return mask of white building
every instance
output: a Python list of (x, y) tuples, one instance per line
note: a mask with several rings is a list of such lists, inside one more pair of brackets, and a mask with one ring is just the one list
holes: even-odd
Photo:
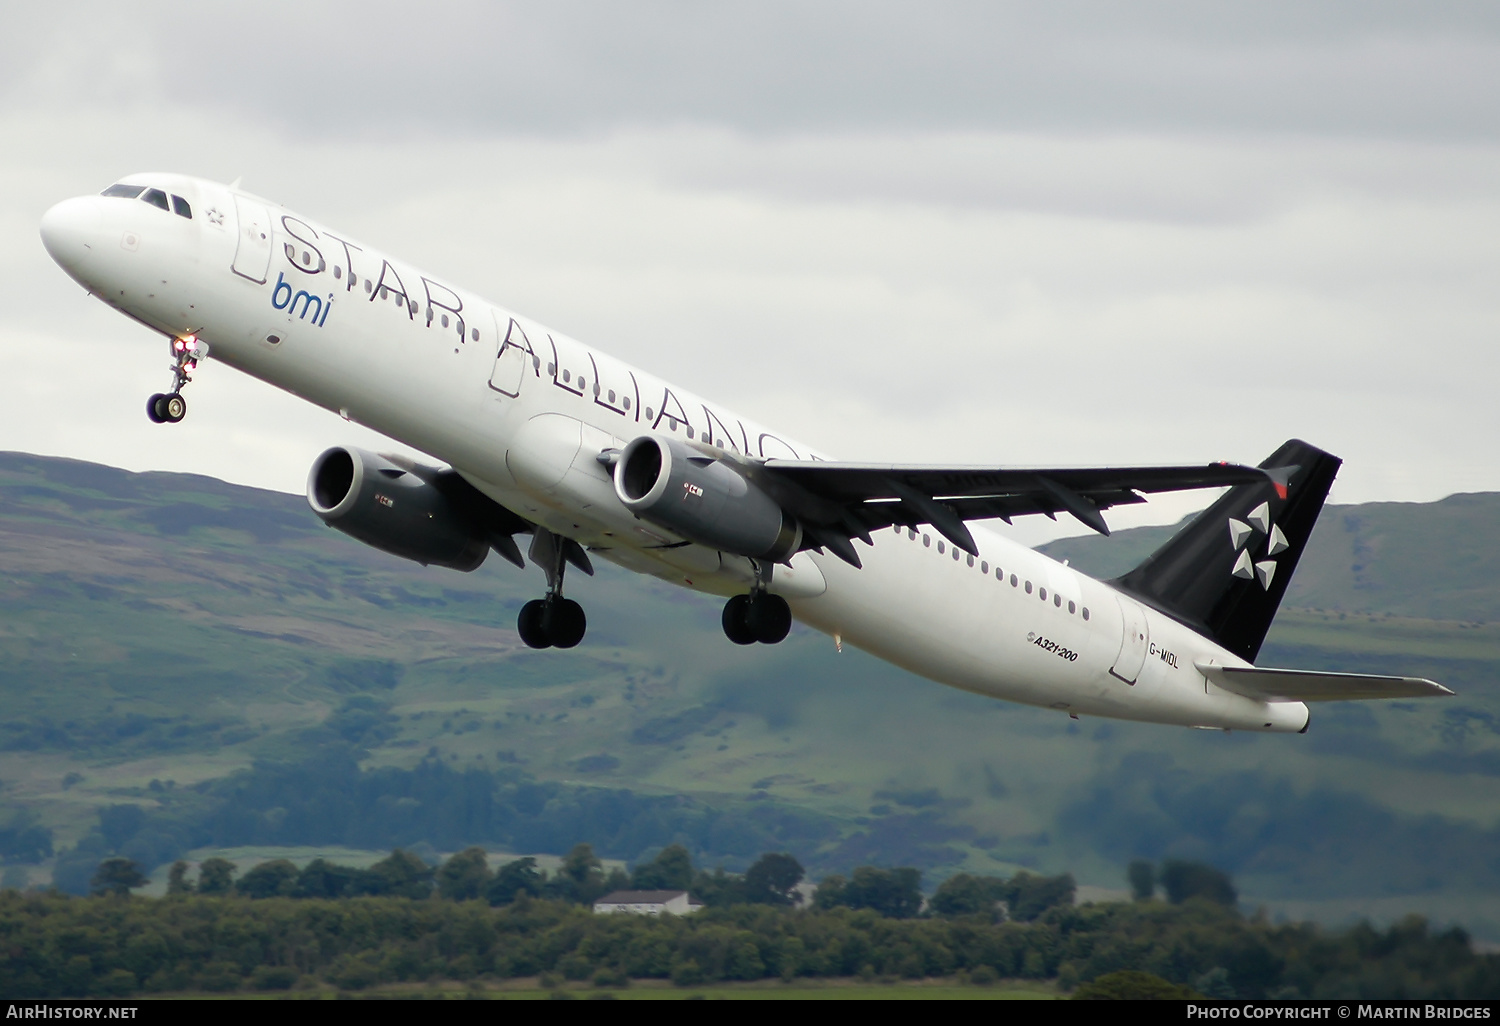
[(695, 912), (703, 907), (702, 903), (693, 898), (688, 892), (679, 890), (656, 890), (652, 891), (617, 891), (604, 896), (593, 904), (594, 913), (630, 913), (648, 915), (659, 915), (665, 913), (680, 915)]

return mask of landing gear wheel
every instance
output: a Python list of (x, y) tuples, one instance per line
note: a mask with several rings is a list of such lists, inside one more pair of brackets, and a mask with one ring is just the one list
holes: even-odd
[(758, 640), (757, 634), (749, 622), (750, 600), (749, 595), (736, 595), (728, 600), (722, 613), (722, 623), (725, 634), (734, 643), (740, 645), (749, 645)]
[(790, 609), (785, 600), (778, 595), (762, 594), (749, 603), (747, 624), (754, 634), (757, 641), (766, 644), (776, 644), (785, 639), (789, 632), (792, 620)]
[(586, 633), (586, 616), (580, 604), (573, 600), (558, 598), (551, 602), (550, 615), (544, 615), (547, 634), (552, 644), (559, 648), (570, 648), (579, 644)]
[(160, 423), (164, 422), (164, 418), (159, 409), (158, 404), (165, 399), (165, 394), (157, 393), (149, 397), (146, 410), (148, 418), (154, 423)]
[(169, 423), (178, 423), (184, 419), (187, 411), (185, 400), (179, 393), (172, 393), (163, 397), (159, 407), (163, 415), (163, 419)]
[(548, 648), (552, 644), (545, 626), (546, 603), (542, 600), (532, 600), (523, 605), (518, 617), (517, 630), (522, 641), (529, 647), (536, 649)]

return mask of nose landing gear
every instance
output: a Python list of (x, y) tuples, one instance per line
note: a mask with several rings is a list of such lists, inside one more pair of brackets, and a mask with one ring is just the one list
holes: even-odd
[(754, 643), (777, 644), (788, 635), (792, 621), (789, 605), (782, 597), (767, 592), (772, 565), (755, 560), (756, 582), (749, 595), (737, 595), (728, 600), (722, 613), (722, 625), (727, 637), (736, 644), (747, 645)]
[(173, 383), (169, 392), (153, 394), (147, 401), (147, 417), (155, 423), (178, 423), (186, 416), (187, 405), (180, 391), (191, 381), (191, 373), (208, 353), (208, 345), (192, 335), (172, 340), (172, 362)]
[(571, 648), (580, 643), (586, 632), (587, 625), (584, 611), (578, 603), (562, 596), (562, 584), (566, 566), (570, 562), (586, 574), (593, 575), (593, 569), (586, 553), (577, 542), (537, 527), (530, 548), (531, 559), (543, 566), (547, 576), (548, 588), (546, 598), (528, 601), (522, 608), (518, 617), (517, 632), (528, 647), (539, 649), (550, 647)]

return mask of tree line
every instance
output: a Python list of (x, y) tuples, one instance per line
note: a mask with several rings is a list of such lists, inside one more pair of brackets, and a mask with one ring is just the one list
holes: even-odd
[[(917, 869), (858, 867), (846, 877), (825, 876), (811, 902), (800, 901), (801, 865), (790, 854), (764, 854), (744, 875), (696, 869), (682, 846), (672, 846), (630, 870), (606, 872), (590, 847), (579, 845), (549, 874), (523, 858), (491, 868), (481, 849), (467, 849), (434, 866), (401, 850), (362, 870), (317, 860), (300, 869), (283, 860), (264, 861), (239, 876), (225, 859), (174, 865), (166, 898), (148, 900), (128, 893), (144, 880), (126, 858), (106, 859), (95, 871), (91, 898), (49, 893), (0, 892), (0, 992), (13, 997), (57, 997), (183, 991), (279, 990), (329, 985), (344, 989), (522, 977), (585, 981), (616, 989), (635, 979), (667, 979), (685, 987), (730, 980), (859, 977), (890, 980), (945, 976), (985, 985), (1001, 978), (1049, 979), (1080, 995), (1121, 993), (1121, 981), (1170, 993), (1256, 998), (1484, 998), (1500, 992), (1500, 956), (1476, 953), (1463, 930), (1435, 931), (1415, 916), (1381, 931), (1368, 925), (1337, 931), (1243, 915), (1233, 901), (1232, 881), (1211, 867), (1184, 862), (1131, 866), (1136, 901), (1074, 905), (1072, 877), (958, 875), (947, 879), (924, 901)], [(709, 907), (689, 916), (597, 915), (587, 905), (611, 888), (677, 889), (685, 882)]]

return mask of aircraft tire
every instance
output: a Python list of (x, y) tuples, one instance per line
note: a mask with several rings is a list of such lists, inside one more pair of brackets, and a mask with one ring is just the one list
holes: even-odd
[(749, 622), (749, 612), (750, 604), (748, 595), (736, 595), (727, 601), (722, 614), (722, 623), (725, 634), (734, 643), (740, 645), (750, 645), (758, 639)]
[(551, 643), (544, 622), (546, 603), (542, 600), (531, 600), (523, 606), (518, 617), (517, 631), (522, 641), (530, 648), (539, 649), (550, 647)]
[(587, 626), (585, 613), (580, 604), (575, 601), (566, 599), (558, 599), (554, 603), (551, 613), (546, 622), (548, 636), (552, 644), (559, 648), (570, 648), (579, 644), (585, 635)]
[(754, 634), (756, 640), (765, 644), (776, 644), (787, 638), (792, 622), (791, 614), (788, 603), (779, 596), (762, 593), (749, 607), (748, 625)]
[(173, 393), (164, 396), (160, 404), (160, 409), (164, 420), (169, 423), (179, 423), (184, 419), (187, 409), (185, 399), (178, 393)]
[(158, 404), (165, 396), (159, 392), (149, 397), (147, 405), (147, 417), (154, 423), (163, 423), (164, 419), (158, 408)]

